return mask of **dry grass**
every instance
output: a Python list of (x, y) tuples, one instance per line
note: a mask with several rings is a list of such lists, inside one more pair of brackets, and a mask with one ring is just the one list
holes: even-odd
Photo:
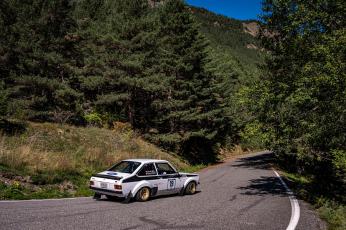
[[(104, 170), (120, 160), (131, 158), (149, 158), (164, 159), (170, 161), (180, 170), (190, 170), (192, 167), (174, 154), (168, 153), (161, 150), (153, 145), (148, 143), (130, 129), (127, 124), (116, 123), (113, 130), (94, 128), (84, 128), (65, 125), (60, 125), (49, 123), (29, 123), (25, 132), (19, 135), (8, 136), (0, 133), (0, 177), (3, 181), (0, 180), (0, 199), (23, 199), (80, 196), (87, 196), (91, 194), (88, 188), (88, 178), (94, 173)], [(17, 178), (30, 178), (31, 183), (35, 188), (39, 187), (40, 189), (31, 189), (27, 182), (22, 181), (20, 186), (5, 185), (4, 180), (10, 181), (18, 183)], [(65, 186), (65, 184), (69, 184), (72, 189)]]
[(31, 174), (44, 171), (66, 171), (82, 173), (100, 170), (110, 166), (120, 160), (128, 158), (152, 158), (165, 159), (171, 161), (179, 168), (186, 168), (188, 165), (172, 154), (167, 153), (148, 143), (143, 140), (129, 129), (110, 130), (95, 128), (80, 128), (64, 125), (64, 126), (48, 123), (41, 124), (35, 123), (31, 123), (27, 131), (23, 134), (19, 136), (10, 136), (0, 135), (0, 163), (11, 169), (27, 172)]
[(71, 171), (75, 166), (75, 162), (67, 156), (62, 154), (58, 154), (50, 152), (35, 151), (31, 145), (23, 145), (10, 150), (6, 149), (0, 152), (0, 162), (8, 167), (12, 169), (21, 170), (25, 169), (32, 174), (41, 171)]

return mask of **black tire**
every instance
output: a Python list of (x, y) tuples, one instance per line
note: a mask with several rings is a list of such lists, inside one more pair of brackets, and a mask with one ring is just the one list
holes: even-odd
[(185, 189), (185, 192), (183, 192), (187, 195), (192, 195), (196, 193), (196, 190), (197, 186), (196, 182), (192, 181), (188, 183)]
[(146, 187), (144, 187), (140, 189), (137, 193), (135, 197), (136, 201), (143, 202), (147, 201), (148, 199), (149, 201), (150, 195), (150, 188)]

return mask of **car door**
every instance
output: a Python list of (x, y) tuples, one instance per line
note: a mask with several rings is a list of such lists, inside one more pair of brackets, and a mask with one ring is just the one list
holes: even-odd
[(182, 186), (181, 185), (181, 180), (179, 175), (169, 164), (164, 162), (160, 163), (155, 163), (157, 170), (159, 178), (160, 176), (159, 188), (158, 186), (159, 193), (160, 195), (173, 194), (179, 192)]
[(156, 169), (153, 163), (146, 163), (148, 164), (144, 164), (140, 170), (138, 171), (137, 175), (140, 179), (145, 180), (146, 180), (151, 184), (152, 188), (152, 195), (157, 195), (157, 193), (160, 181), (159, 177), (158, 177)]

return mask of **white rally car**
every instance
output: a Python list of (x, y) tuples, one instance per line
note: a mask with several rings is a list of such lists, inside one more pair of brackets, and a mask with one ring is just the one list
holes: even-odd
[(128, 201), (133, 197), (138, 201), (146, 201), (151, 197), (160, 195), (177, 194), (195, 194), (199, 181), (199, 175), (177, 172), (175, 168), (167, 161), (163, 160), (143, 159), (130, 159), (119, 162), (106, 171), (93, 175), (90, 180), (90, 189), (95, 192), (94, 199), (100, 199), (101, 195), (105, 195), (109, 198), (116, 197), (123, 197)]

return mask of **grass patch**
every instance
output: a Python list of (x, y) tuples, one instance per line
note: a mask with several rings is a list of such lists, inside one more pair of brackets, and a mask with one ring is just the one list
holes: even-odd
[(185, 172), (192, 173), (197, 172), (202, 169), (206, 167), (208, 167), (208, 165), (200, 164), (198, 165), (191, 165), (185, 168), (183, 168), (184, 173)]
[(330, 230), (342, 230), (346, 229), (346, 206), (332, 201), (330, 200), (323, 199), (323, 201), (317, 206), (319, 206), (318, 210), (320, 215), (322, 219), (326, 220), (328, 224)]
[(309, 202), (315, 207), (319, 214), (321, 218), (327, 222), (329, 230), (342, 230), (346, 229), (346, 205), (340, 201), (338, 201), (332, 198), (332, 195), (329, 195), (328, 197), (321, 195), (321, 191), (316, 190), (314, 183), (316, 183), (313, 176), (307, 176), (291, 173), (283, 172), (284, 177), (287, 179), (290, 186), (298, 197)]
[(47, 123), (28, 123), (26, 130), (15, 135), (0, 134), (0, 199), (27, 199), (50, 198), (85, 196), (91, 195), (88, 185), (88, 180), (92, 174), (106, 169), (118, 161), (129, 158), (145, 158), (162, 159), (170, 161), (178, 170), (190, 172), (196, 171), (204, 167), (203, 165), (192, 166), (174, 154), (163, 151), (155, 146), (145, 141), (130, 129), (116, 129), (112, 130), (99, 128), (89, 128), (77, 127)]

